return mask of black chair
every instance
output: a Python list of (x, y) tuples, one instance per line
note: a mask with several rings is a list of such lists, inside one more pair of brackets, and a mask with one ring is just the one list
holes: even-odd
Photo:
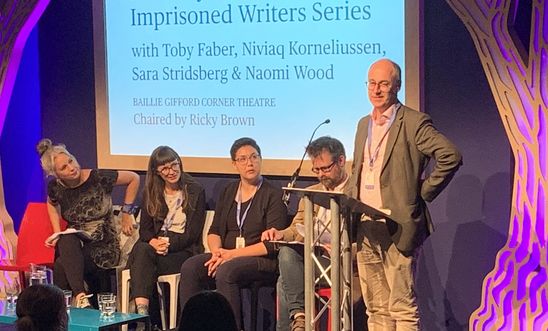
[[(276, 276), (272, 279), (261, 281), (255, 281), (248, 286), (242, 289), (242, 314), (241, 319), (244, 330), (249, 331), (259, 331), (268, 330), (275, 331), (276, 327)], [(245, 314), (248, 310), (249, 314), (248, 325), (246, 325), (246, 321)], [(259, 307), (261, 307), (262, 311), (259, 311)], [(246, 306), (246, 300), (249, 304)], [(257, 324), (260, 320), (260, 325)], [(259, 320), (259, 316), (262, 318)], [(250, 299), (247, 301), (246, 298)]]

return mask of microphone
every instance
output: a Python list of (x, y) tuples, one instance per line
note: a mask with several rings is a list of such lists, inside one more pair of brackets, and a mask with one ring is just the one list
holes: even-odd
[[(310, 144), (311, 143), (316, 132), (322, 125), (330, 123), (330, 119), (326, 119), (326, 120), (319, 124), (314, 130), (307, 144), (304, 152), (300, 161), (299, 165), (295, 171), (292, 175), (290, 181), (287, 186), (289, 188), (295, 187), (294, 186), (299, 176), (303, 162), (307, 152), (307, 150)], [(283, 197), (282, 199), (285, 204), (288, 205), (291, 193), (288, 191), (284, 191)]]

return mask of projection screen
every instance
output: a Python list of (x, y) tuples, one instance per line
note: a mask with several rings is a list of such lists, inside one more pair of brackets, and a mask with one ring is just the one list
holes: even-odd
[[(235, 139), (246, 136), (254, 138), (262, 148), (263, 174), (290, 175), (297, 166), (314, 128), (328, 118), (331, 122), (320, 127), (315, 136), (329, 135), (343, 141), (350, 160), (357, 121), (372, 110), (365, 91), (366, 71), (372, 62), (386, 56), (401, 65), (403, 82), (399, 97), (401, 101), (416, 109), (421, 109), (421, 54), (420, 1), (349, 0), (345, 1), (311, 1), (277, 0), (268, 1), (174, 0), (153, 1), (147, 0), (118, 1), (114, 0), (94, 1), (94, 47), (95, 63), (98, 166), (102, 168), (145, 170), (150, 152), (159, 145), (170, 145), (183, 157), (185, 171), (197, 173), (234, 173), (229, 154), (229, 148)], [(308, 167), (304, 167), (302, 175), (311, 175)]]

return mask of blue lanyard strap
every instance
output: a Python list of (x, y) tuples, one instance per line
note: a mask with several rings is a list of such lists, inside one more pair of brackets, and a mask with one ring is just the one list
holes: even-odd
[(391, 126), (395, 119), (396, 114), (401, 105), (401, 104), (397, 103), (392, 115), (390, 118), (387, 126), (384, 133), (375, 149), (374, 153), (372, 155), (371, 152), (372, 138), (373, 118), (371, 117), (369, 121), (368, 130), (367, 146), (368, 150), (369, 164), (370, 169), (372, 169), (373, 165), (377, 158), (383, 141), (387, 136)]
[(255, 192), (251, 198), (249, 203), (246, 209), (243, 214), (242, 216), (241, 213), (242, 197), (241, 188), (241, 181), (240, 183), (237, 194), (237, 209), (236, 218), (238, 229), (239, 227), (240, 236), (242, 236), (242, 234), (243, 226), (247, 217), (247, 214), (252, 204), (254, 198), (256, 194), (262, 185), (263, 181), (263, 178), (261, 177), (260, 181), (257, 187), (256, 188)]

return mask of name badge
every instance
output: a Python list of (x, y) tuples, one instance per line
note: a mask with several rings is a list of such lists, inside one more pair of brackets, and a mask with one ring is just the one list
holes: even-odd
[(373, 171), (367, 171), (365, 174), (364, 183), (365, 189), (368, 190), (373, 190), (375, 186), (374, 184), (375, 180), (374, 178)]
[(241, 236), (237, 236), (239, 237), (236, 237), (236, 249), (240, 248), (244, 248), (245, 246), (245, 238)]

